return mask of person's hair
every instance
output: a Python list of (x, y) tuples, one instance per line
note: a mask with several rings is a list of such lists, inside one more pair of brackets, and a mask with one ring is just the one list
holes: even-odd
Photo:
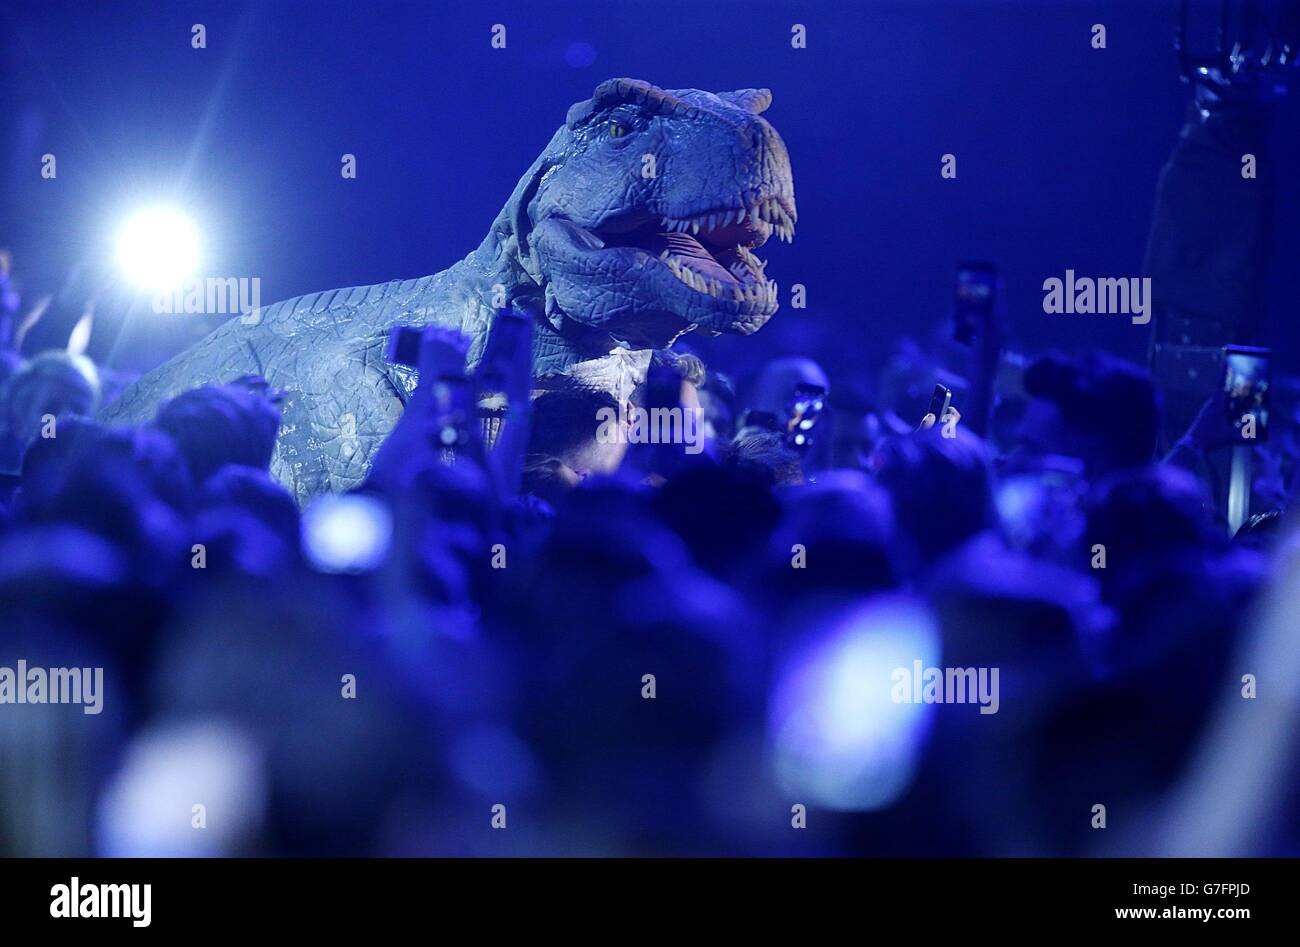
[(1093, 439), (1104, 451), (1108, 469), (1142, 465), (1151, 460), (1157, 441), (1159, 426), (1159, 406), (1157, 394), (1148, 372), (1106, 353), (1092, 352), (1078, 358), (1050, 352), (1030, 364), (1024, 375), (1024, 388), (1029, 395), (1052, 402), (1057, 408), (1063, 421)]
[(924, 562), (930, 562), (949, 552), (993, 523), (993, 511), (990, 470), (983, 443), (974, 435), (958, 429), (956, 437), (944, 437), (938, 427), (925, 431), (891, 437), (881, 442), (870, 460), (876, 479), (890, 493), (898, 525), (916, 543), (916, 551)]
[(266, 472), (246, 466), (226, 465), (209, 477), (204, 485), (199, 499), (202, 507), (237, 506), (251, 513), (283, 539), (289, 548), (296, 549), (299, 541), (299, 508), (288, 490)]
[(83, 356), (76, 356), (60, 351), (47, 351), (37, 355), (10, 376), (0, 392), (0, 404), (4, 413), (0, 427), (5, 428), (21, 449), (34, 439), (41, 427), (43, 415), (92, 415), (100, 395), (98, 373), (93, 363)]
[[(768, 569), (763, 583), (768, 594), (784, 599), (818, 590), (838, 590), (863, 593), (892, 587), (897, 583), (896, 542), (892, 505), (887, 491), (859, 470), (832, 470), (819, 473), (816, 482), (782, 494), (785, 515), (769, 549)], [(790, 551), (796, 542), (807, 549), (805, 568), (798, 571), (790, 569)]]
[(1095, 486), (1086, 501), (1086, 534), (1090, 544), (1103, 544), (1111, 561), (1132, 562), (1142, 555), (1160, 555), (1178, 548), (1201, 546), (1212, 542), (1214, 531), (1208, 508), (1208, 499), (1202, 484), (1188, 471), (1167, 465), (1152, 465), (1147, 467), (1120, 471), (1105, 478)]
[(599, 415), (603, 408), (611, 410), (618, 416), (618, 403), (611, 393), (600, 390), (572, 388), (546, 393), (533, 400), (528, 452), (562, 459), (572, 451), (579, 449), (594, 439), (601, 422)]
[(804, 476), (799, 456), (785, 444), (784, 439), (780, 433), (752, 428), (747, 428), (737, 435), (731, 443), (725, 458), (725, 465), (729, 468), (751, 474), (770, 486), (791, 485), (803, 482)]
[(37, 506), (60, 493), (74, 470), (82, 463), (96, 461), (103, 443), (110, 435), (109, 429), (87, 418), (69, 417), (59, 423), (57, 436), (53, 438), (37, 438), (27, 448), (22, 457), (22, 497), (24, 507)]
[(194, 486), (187, 462), (172, 438), (161, 430), (146, 428), (111, 429), (99, 445), (99, 451), (104, 458), (114, 457), (119, 458), (140, 474), (152, 493), (178, 512), (187, 512), (193, 500)]
[(705, 420), (712, 428), (715, 438), (723, 442), (733, 437), (735, 433), (735, 405), (736, 395), (734, 384), (726, 375), (712, 371), (698, 389), (698, 395)]
[(1272, 546), (1282, 532), (1283, 510), (1274, 509), (1262, 513), (1254, 514), (1241, 525), (1234, 535), (1233, 543), (1255, 549), (1266, 549)]
[(808, 358), (790, 356), (774, 359), (766, 363), (745, 387), (745, 396), (740, 400), (744, 411), (766, 412), (781, 417), (785, 414), (799, 384), (815, 385), (830, 390), (830, 382), (825, 370), (816, 362)]
[(200, 485), (224, 465), (235, 464), (267, 470), (271, 461), (280, 420), (278, 408), (263, 396), (238, 385), (210, 385), (184, 392), (163, 405), (156, 416), (155, 426), (172, 437), (188, 464), (195, 483)]
[(773, 490), (772, 469), (758, 465), (701, 463), (673, 475), (651, 499), (654, 512), (684, 540), (696, 562), (714, 574), (723, 575), (744, 567), (745, 561), (762, 555), (773, 530), (780, 524), (782, 510)]
[[(31, 522), (63, 522), (83, 528), (115, 542), (129, 559), (140, 580), (160, 587), (171, 578), (180, 559), (173, 555), (181, 546), (182, 517), (157, 496), (138, 460), (127, 453), (101, 449), (93, 460), (85, 456), (73, 466), (60, 492), (45, 497), (39, 505), (24, 506), (24, 517)], [(105, 438), (100, 447), (110, 447)]]
[(68, 417), (59, 422), (57, 438), (39, 438), (30, 445), (23, 457), (22, 474), (22, 504), (25, 510), (36, 511), (59, 499), (69, 483), (98, 468), (114, 467), (143, 486), (151, 497), (161, 500), (177, 513), (188, 513), (193, 499), (193, 485), (188, 467), (173, 441), (163, 432), (149, 428), (107, 428), (86, 418)]

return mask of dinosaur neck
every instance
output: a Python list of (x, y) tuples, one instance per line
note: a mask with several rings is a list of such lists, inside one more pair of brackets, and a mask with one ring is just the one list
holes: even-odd
[(544, 274), (533, 272), (535, 265), (525, 256), (515, 235), (515, 220), (511, 206), (507, 205), (477, 248), (457, 263), (433, 276), (420, 304), (427, 321), (457, 327), (472, 339), (468, 362), (471, 370), (481, 359), (495, 310), (504, 306), (531, 312), (535, 317), (535, 369), (538, 376), (565, 374), (572, 364), (607, 356), (615, 345), (609, 334), (569, 319), (553, 307), (547, 312)]

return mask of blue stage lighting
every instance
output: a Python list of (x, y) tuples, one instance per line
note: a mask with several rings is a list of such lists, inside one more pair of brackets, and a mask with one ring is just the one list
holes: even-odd
[(118, 231), (116, 247), (118, 263), (127, 279), (138, 288), (157, 292), (174, 287), (188, 277), (198, 265), (200, 253), (198, 230), (185, 214), (173, 208), (160, 206), (141, 210), (129, 218)]
[(310, 563), (320, 571), (334, 573), (358, 573), (374, 569), (384, 561), (391, 543), (393, 527), (392, 515), (387, 505), (375, 498), (359, 494), (323, 496), (308, 506), (303, 515), (302, 532), (305, 553)]

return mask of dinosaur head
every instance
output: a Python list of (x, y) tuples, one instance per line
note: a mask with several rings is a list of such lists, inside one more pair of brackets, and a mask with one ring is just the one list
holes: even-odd
[(773, 236), (790, 241), (797, 217), (789, 158), (783, 141), (761, 114), (772, 101), (767, 89), (712, 93), (695, 90), (663, 90), (637, 79), (612, 79), (598, 86), (592, 98), (572, 106), (565, 123), (516, 191), (513, 219), (501, 222), (518, 236), (517, 253), (532, 279), (544, 286), (546, 315), (557, 327), (565, 318), (602, 331), (631, 348), (658, 348), (689, 329), (745, 334), (757, 331), (777, 310), (777, 284), (764, 274), (765, 263), (754, 252)]

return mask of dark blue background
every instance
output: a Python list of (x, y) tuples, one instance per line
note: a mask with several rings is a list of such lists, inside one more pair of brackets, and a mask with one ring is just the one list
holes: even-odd
[[(800, 220), (794, 246), (771, 244), (765, 251), (786, 302), (791, 283), (808, 286), (808, 310), (787, 308), (753, 340), (733, 340), (714, 356), (746, 363), (776, 351), (816, 354), (840, 367), (879, 360), (889, 339), (943, 319), (951, 298), (954, 262), (962, 258), (992, 258), (1005, 272), (1015, 342), (1026, 349), (1103, 347), (1141, 359), (1148, 332), (1120, 317), (1043, 315), (1041, 280), (1071, 267), (1083, 275), (1139, 276), (1157, 174), (1173, 145), (1187, 96), (1172, 47), (1176, 2), (687, 2), (513, 2), (469, 3), (222, 2), (49, 3), (13, 6), (4, 14), (0, 244), (12, 246), (29, 293), (53, 285), (72, 262), (102, 250), (122, 212), (173, 187), (199, 219), (207, 245), (205, 273), (261, 276), (264, 303), (313, 290), (435, 273), (475, 247), (516, 181), (576, 102), (607, 77), (632, 75), (666, 87), (773, 88), (772, 119), (792, 154)], [(1279, 180), (1279, 240), (1269, 300), (1275, 347), (1293, 345), (1295, 296), (1279, 264), (1299, 260), (1295, 223), (1300, 200), (1294, 174)], [(1300, 105), (1285, 102), (1275, 136), (1278, 155), (1297, 168)], [(40, 156), (48, 150), (59, 158), (57, 182), (40, 179)], [(490, 27), (499, 21), (509, 30), (506, 50), (490, 48)], [(958, 180), (940, 179), (940, 155), (958, 156)], [(190, 25), (207, 25), (207, 50), (190, 48)], [(357, 180), (339, 177), (344, 152), (358, 156)], [(794, 22), (807, 25), (808, 49), (790, 48)], [(1108, 49), (1091, 49), (1090, 26), (1108, 28)], [(595, 60), (586, 66), (576, 43), (591, 44)]]

